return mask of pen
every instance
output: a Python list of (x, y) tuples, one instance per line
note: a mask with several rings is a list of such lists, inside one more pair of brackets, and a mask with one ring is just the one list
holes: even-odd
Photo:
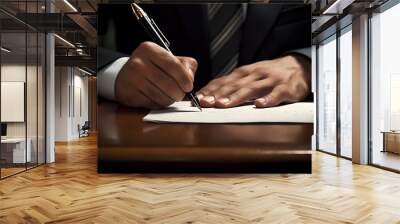
[[(154, 21), (154, 20), (149, 17), (136, 3), (132, 3), (131, 6), (133, 12), (137, 19), (141, 24), (142, 25), (146, 32), (154, 42), (163, 47), (168, 51), (172, 53), (170, 49), (169, 50), (170, 43), (158, 27)], [(193, 92), (192, 90), (190, 93), (188, 93), (190, 99), (193, 105), (197, 107), (201, 112), (202, 110), (198, 99)]]

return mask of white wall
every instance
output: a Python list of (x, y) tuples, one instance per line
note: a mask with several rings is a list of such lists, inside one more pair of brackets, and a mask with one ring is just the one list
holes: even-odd
[(69, 108), (69, 98), (68, 94), (69, 90), (68, 90), (70, 82), (69, 68), (65, 67), (56, 67), (55, 70), (55, 141), (68, 141), (69, 124), (68, 126)]
[(88, 119), (88, 78), (75, 68), (69, 67), (56, 67), (56, 75), (55, 108), (55, 121), (56, 125), (55, 138), (56, 141), (67, 141), (79, 138), (78, 125), (83, 125)]
[[(36, 66), (29, 66), (25, 67), (25, 64), (21, 65), (22, 64), (3, 64), (1, 67), (1, 81), (6, 81), (4, 82), (11, 81), (26, 82), (25, 78), (26, 74), (26, 68), (29, 76), (31, 74), (36, 74)], [(25, 122), (12, 122), (7, 124), (7, 137), (25, 137)], [(27, 106), (34, 106), (36, 108), (36, 88), (27, 88), (27, 103), (35, 102), (34, 104)], [(27, 118), (29, 123), (27, 128), (29, 129), (31, 127), (36, 130), (36, 125), (30, 123), (33, 122), (36, 124), (36, 114), (31, 113), (27, 113)], [(33, 80), (28, 76), (30, 86), (36, 86), (36, 80)], [(1, 110), (5, 110), (8, 108), (1, 108)], [(30, 132), (28, 129), (28, 137)], [(32, 108), (28, 111), (31, 112)]]

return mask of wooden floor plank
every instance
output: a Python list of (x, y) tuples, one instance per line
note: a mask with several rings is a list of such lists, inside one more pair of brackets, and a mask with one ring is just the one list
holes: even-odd
[(68, 143), (56, 145), (56, 163), (43, 166), (0, 181), (0, 223), (155, 223), (400, 223), (400, 175), (368, 166), (355, 165), (348, 161), (319, 152), (313, 154), (313, 174), (309, 175), (275, 174), (271, 175), (255, 174), (179, 174), (175, 175), (141, 174), (96, 174), (97, 150), (95, 136)]

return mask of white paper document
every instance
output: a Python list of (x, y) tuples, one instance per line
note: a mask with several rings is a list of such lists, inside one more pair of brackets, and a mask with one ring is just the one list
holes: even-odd
[(314, 106), (313, 103), (305, 102), (295, 103), (276, 107), (266, 108), (257, 108), (252, 104), (239, 106), (237, 107), (224, 109), (212, 108), (204, 108), (201, 112), (195, 107), (191, 106), (190, 101), (180, 101), (182, 102), (177, 102), (165, 109), (159, 110), (153, 110), (142, 119), (147, 122), (168, 123), (170, 122), (175, 123), (313, 123), (313, 110)]

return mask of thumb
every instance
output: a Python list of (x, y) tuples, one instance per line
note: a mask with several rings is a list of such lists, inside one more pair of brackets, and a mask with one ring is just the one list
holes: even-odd
[(198, 65), (197, 61), (194, 58), (190, 57), (178, 56), (178, 58), (185, 67), (189, 70), (192, 75), (193, 80), (194, 78), (194, 76), (196, 72)]

